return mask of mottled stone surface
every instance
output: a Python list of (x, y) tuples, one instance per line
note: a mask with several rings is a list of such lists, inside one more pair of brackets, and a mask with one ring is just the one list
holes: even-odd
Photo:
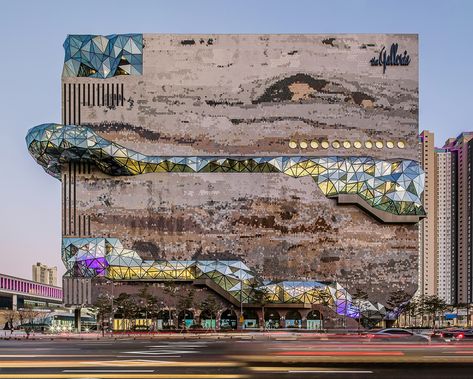
[[(326, 156), (367, 155), (382, 159), (401, 158), (417, 160), (418, 106), (418, 52), (417, 35), (144, 35), (144, 76), (117, 77), (105, 80), (86, 78), (66, 78), (63, 96), (64, 123), (78, 123), (90, 126), (104, 137), (149, 155), (243, 155), (254, 156), (287, 155)], [(350, 291), (360, 287), (372, 294), (371, 300), (384, 300), (391, 291), (402, 288), (413, 294), (417, 280), (417, 225), (384, 225), (354, 205), (342, 206), (324, 196), (310, 177), (291, 178), (283, 174), (148, 174), (133, 177), (108, 177), (93, 169), (91, 174), (78, 174), (76, 180), (76, 216), (91, 216), (91, 236), (118, 237), (126, 247), (136, 249), (145, 257), (176, 259), (204, 258), (209, 259), (239, 258), (267, 279), (298, 279), (337, 280)], [(411, 59), (410, 66), (383, 67), (371, 67), (369, 61), (385, 45), (389, 50), (391, 43), (399, 43), (400, 52), (407, 51)], [(123, 102), (93, 105), (91, 91), (98, 90), (98, 97), (102, 98), (102, 85), (123, 85)], [(289, 140), (351, 141), (351, 148), (290, 149)], [(355, 149), (352, 142), (357, 141), (405, 142), (407, 148)], [(68, 85), (83, 92), (75, 97), (67, 91)], [(79, 236), (77, 227), (72, 235)], [(63, 197), (68, 203), (68, 191)]]
[[(83, 78), (66, 78), (63, 83), (124, 83), (124, 106), (81, 107), (81, 124), (92, 125), (105, 137), (147, 154), (157, 155), (242, 154), (266, 155), (295, 154), (288, 146), (288, 140), (316, 139), (403, 140), (409, 145), (405, 152), (397, 149), (383, 151), (345, 149), (307, 150), (314, 155), (346, 155), (363, 153), (381, 158), (398, 157), (417, 159), (418, 85), (417, 35), (349, 35), (333, 36), (332, 45), (323, 42), (327, 36), (313, 35), (219, 35), (214, 36), (144, 35), (144, 74), (140, 77), (118, 77), (106, 80)], [(410, 66), (387, 67), (385, 75), (382, 67), (372, 67), (368, 60), (377, 55), (382, 46), (398, 42), (401, 50), (407, 50), (411, 58)], [(181, 44), (185, 40), (194, 40), (196, 44)], [(212, 45), (206, 42), (211, 37)]]
[(265, 279), (311, 279), (337, 281), (349, 288), (362, 288), (373, 293), (375, 299), (382, 300), (392, 290), (407, 287), (409, 291), (414, 291), (417, 254), (417, 225), (392, 225), (382, 224), (355, 206), (340, 206), (323, 195), (310, 177), (291, 178), (281, 174), (206, 174), (148, 174), (131, 177), (108, 177), (99, 171), (78, 180), (78, 206), (80, 213), (91, 215), (91, 233), (95, 236), (117, 236), (125, 246), (136, 249), (143, 258), (177, 260), (204, 259), (240, 259), (253, 268)]

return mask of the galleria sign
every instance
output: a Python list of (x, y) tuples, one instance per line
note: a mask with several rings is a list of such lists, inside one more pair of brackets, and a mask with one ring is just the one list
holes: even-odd
[(389, 55), (384, 45), (379, 53), (379, 57), (374, 57), (370, 60), (371, 66), (383, 66), (383, 75), (385, 72), (387, 66), (405, 66), (409, 65), (410, 61), (410, 57), (405, 49), (404, 53), (398, 54), (398, 43), (393, 43), (390, 48)]

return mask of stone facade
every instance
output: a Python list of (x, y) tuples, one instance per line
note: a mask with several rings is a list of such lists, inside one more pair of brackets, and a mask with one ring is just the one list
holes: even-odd
[[(150, 35), (144, 34), (143, 76), (119, 76), (108, 79), (63, 77), (63, 123), (88, 126), (105, 138), (145, 154), (167, 156), (369, 156), (381, 159), (418, 159), (418, 48), (416, 35)], [(200, 259), (240, 259), (265, 279), (307, 279), (337, 281), (351, 293), (360, 288), (369, 293), (370, 300), (384, 302), (392, 291), (402, 289), (414, 294), (417, 283), (418, 228), (416, 224), (394, 224), (382, 223), (355, 205), (341, 205), (323, 195), (311, 177), (292, 178), (283, 174), (227, 173), (156, 173), (127, 177), (110, 177), (93, 167), (75, 163), (63, 169), (63, 236), (116, 237), (128, 248), (136, 250), (143, 258), (177, 260)], [(407, 51), (411, 60), (408, 66), (371, 67), (370, 59), (397, 42), (401, 53)], [(328, 142), (327, 149), (320, 146), (324, 140)]]

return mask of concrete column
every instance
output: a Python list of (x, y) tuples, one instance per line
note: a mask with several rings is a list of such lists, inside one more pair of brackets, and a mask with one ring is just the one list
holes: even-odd
[(263, 319), (263, 313), (261, 308), (257, 309), (256, 308), (256, 312), (258, 321), (258, 327), (261, 329), (265, 328), (264, 322)]
[(301, 325), (301, 329), (307, 329), (307, 317), (311, 310), (312, 309), (302, 309), (298, 311), (300, 313), (302, 318)]
[(237, 330), (239, 331), (243, 330), (243, 323), (241, 322), (242, 316), (242, 312), (241, 314), (240, 309), (235, 309), (235, 311), (237, 318)]
[(198, 309), (199, 310), (192, 310), (194, 315), (194, 322), (195, 324), (199, 324), (200, 326), (202, 319), (201, 321), (201, 316), (202, 310)]
[(216, 328), (214, 329), (219, 330), (220, 330), (220, 323), (221, 317), (223, 310), (220, 309), (217, 313), (216, 316), (216, 321), (215, 319), (216, 324)]
[(18, 308), (18, 298), (16, 294), (13, 294), (12, 297), (12, 310), (16, 311)]
[(79, 307), (74, 309), (74, 327), (76, 332), (80, 333), (81, 331), (81, 308)]
[(175, 328), (179, 328), (179, 322), (178, 324), (179, 318), (179, 314), (177, 310), (177, 309), (173, 311), (172, 312), (172, 324)]
[(282, 328), (285, 328), (286, 326), (286, 324), (285, 315), (280, 315), (280, 323), (279, 321), (280, 326), (278, 327)]

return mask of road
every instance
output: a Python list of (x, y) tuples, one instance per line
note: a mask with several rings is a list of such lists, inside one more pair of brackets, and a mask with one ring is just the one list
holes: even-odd
[(236, 378), (291, 378), (295, 379), (316, 378), (430, 378), (473, 378), (473, 342), (459, 342), (453, 343), (433, 342), (429, 344), (409, 343), (400, 341), (386, 342), (371, 342), (365, 338), (354, 336), (295, 335), (290, 333), (277, 334), (205, 335), (200, 336), (172, 335), (157, 336), (153, 338), (133, 337), (116, 339), (72, 339), (0, 340), (0, 379), (11, 378), (31, 379), (80, 378), (170, 378)]

